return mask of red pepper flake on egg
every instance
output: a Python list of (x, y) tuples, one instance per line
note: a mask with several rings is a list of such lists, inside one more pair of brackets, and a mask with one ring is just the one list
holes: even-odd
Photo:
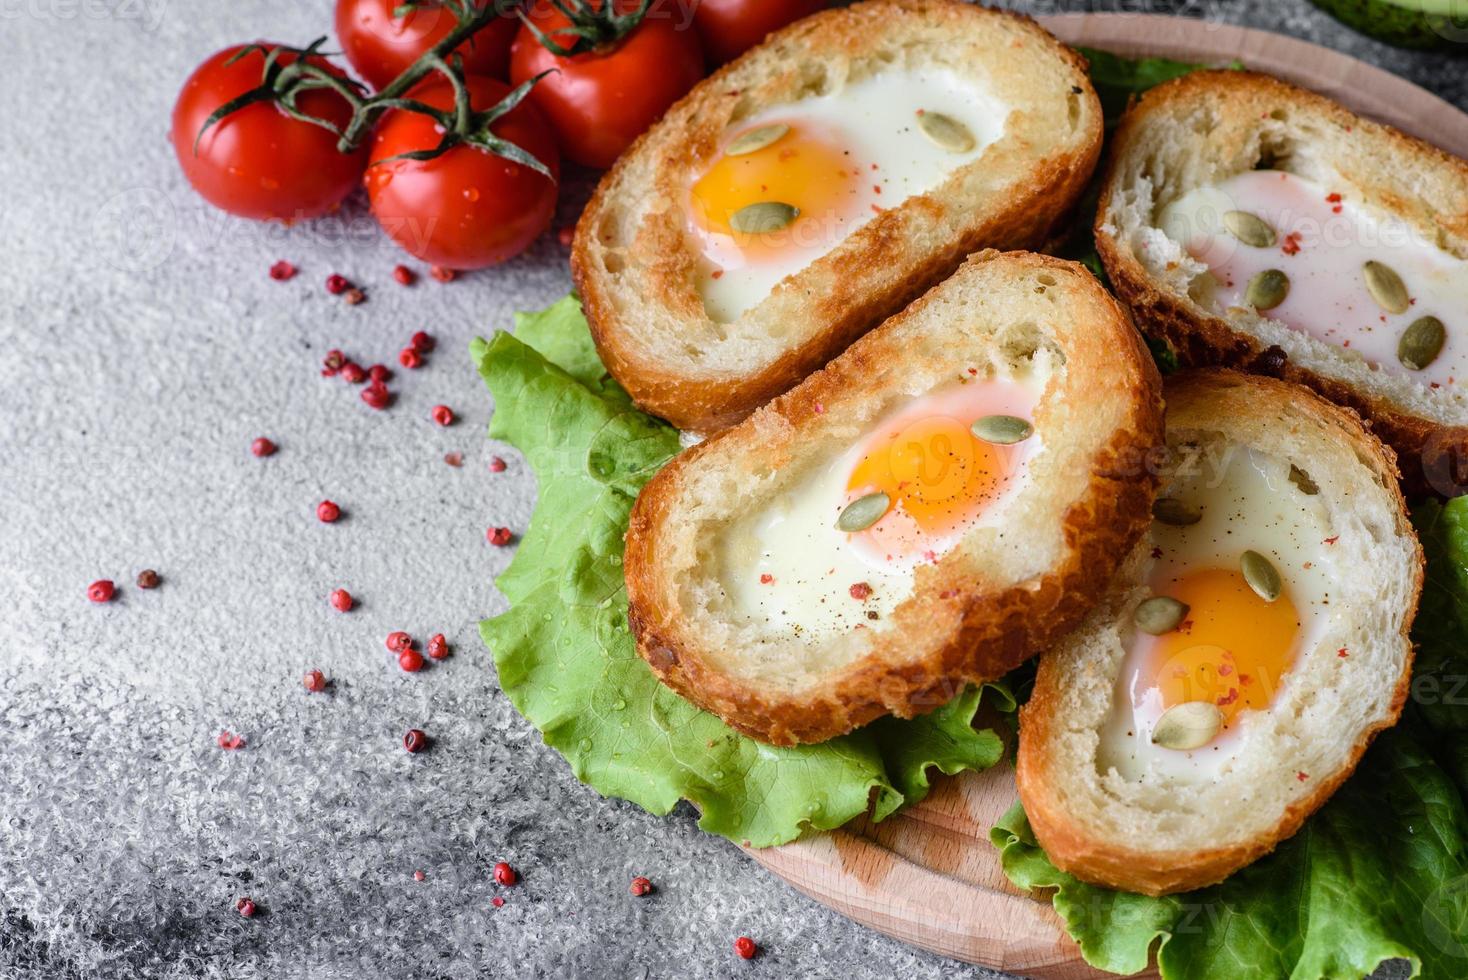
[(852, 598), (859, 601), (865, 601), (870, 598), (873, 593), (873, 589), (867, 582), (859, 582), (850, 586), (849, 593)]
[(1308, 774), (1302, 771), (1298, 771), (1296, 774), (1297, 781), (1303, 782), (1307, 781), (1309, 777)]
[(1284, 254), (1288, 256), (1296, 256), (1301, 250), (1301, 237), (1299, 232), (1290, 232), (1283, 240), (1281, 248)]
[(1341, 647), (1337, 652), (1338, 658), (1344, 659), (1349, 658), (1349, 653), (1346, 647)]
[(773, 575), (766, 573), (762, 573), (759, 578), (760, 584), (767, 585), (773, 583), (774, 579)]

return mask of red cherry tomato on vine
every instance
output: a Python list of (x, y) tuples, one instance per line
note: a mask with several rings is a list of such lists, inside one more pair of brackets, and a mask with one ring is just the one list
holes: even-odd
[[(347, 59), (356, 73), (376, 89), (383, 88), (459, 25), (458, 18), (452, 10), (434, 2), (412, 7), (401, 18), (394, 13), (402, 4), (402, 0), (337, 0), (334, 28)], [(465, 74), (505, 78), (507, 73), (510, 45), (520, 24), (513, 15), (501, 15), (454, 50), (462, 59)], [(503, 0), (476, 0), (476, 7), (483, 8), (494, 2), (504, 5)]]
[[(433, 118), (413, 111), (393, 109), (381, 119), (374, 137), (370, 162), (364, 178), (374, 216), (399, 246), (427, 263), (450, 269), (474, 269), (501, 262), (522, 251), (549, 226), (554, 214), (558, 184), (532, 169), (473, 146), (461, 144), (426, 162), (389, 157), (438, 147), (444, 133)], [(553, 137), (540, 112), (527, 99), (491, 125), (492, 134), (529, 152), (558, 177), (559, 159)], [(475, 112), (491, 109), (511, 92), (505, 82), (472, 75), (464, 80)], [(454, 106), (454, 90), (448, 81), (431, 79), (411, 91), (412, 99), (446, 111)]]
[(828, 0), (700, 0), (693, 10), (694, 25), (711, 62), (719, 64), (729, 61), (760, 42), (769, 33), (828, 7)]
[[(292, 118), (275, 104), (259, 101), (229, 115), (198, 136), (210, 115), (224, 104), (261, 84), (265, 61), (262, 51), (252, 51), (231, 64), (225, 64), (245, 46), (234, 46), (213, 54), (186, 80), (173, 110), (170, 139), (187, 180), (203, 197), (218, 208), (246, 218), (292, 220), (316, 217), (334, 208), (359, 182), (366, 159), (365, 147), (347, 155), (336, 150), (338, 136), (321, 126)], [(327, 89), (304, 91), (297, 100), (298, 110), (344, 129), (351, 120), (351, 107), (341, 96)], [(324, 59), (313, 57), (310, 61), (345, 79), (345, 75)], [(280, 64), (294, 63), (295, 55), (281, 54)], [(272, 50), (278, 45), (261, 44)]]
[[(563, 58), (544, 46), (527, 25), (522, 25), (511, 49), (510, 78), (517, 85), (547, 70), (556, 69), (531, 91), (531, 99), (548, 117), (564, 154), (581, 164), (606, 169), (642, 133), (704, 76), (703, 54), (696, 33), (682, 24), (675, 4), (654, 8), (644, 20), (619, 40), (606, 46)], [(534, 0), (526, 14), (543, 34), (569, 47), (576, 38), (564, 32), (570, 21), (546, 0)], [(615, 0), (617, 12), (636, 11), (640, 0)]]

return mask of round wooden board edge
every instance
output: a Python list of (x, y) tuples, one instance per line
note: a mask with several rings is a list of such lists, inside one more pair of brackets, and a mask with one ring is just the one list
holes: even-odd
[[(1048, 902), (1036, 900), (1015, 890), (1003, 891), (966, 882), (913, 863), (863, 836), (840, 830), (809, 836), (775, 849), (744, 849), (755, 861), (802, 893), (865, 926), (934, 953), (978, 965), (1048, 980), (1072, 980), (1110, 976), (1085, 964)], [(1460, 157), (1468, 158), (1468, 114), (1411, 82), (1342, 53), (1290, 37), (1261, 30), (1161, 14), (1076, 14), (1041, 16), (1037, 21), (1065, 42), (1133, 57), (1154, 56), (1217, 64), (1240, 62), (1248, 69), (1271, 74), (1334, 98), (1354, 111), (1428, 141)], [(867, 883), (846, 870), (864, 849), (882, 850), (891, 870), (879, 881)], [(913, 936), (910, 922), (924, 917), (931, 923), (925, 936)], [(1006, 761), (997, 768), (976, 778), (1012, 778)], [(932, 913), (939, 906), (951, 916), (945, 928)], [(991, 850), (985, 838), (974, 845)], [(975, 895), (989, 904), (975, 904)]]

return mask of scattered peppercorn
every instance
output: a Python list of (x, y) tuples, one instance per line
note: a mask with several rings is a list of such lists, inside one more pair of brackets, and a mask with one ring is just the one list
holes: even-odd
[(405, 286), (411, 286), (416, 282), (417, 276), (413, 270), (403, 265), (397, 265), (393, 271), (393, 277), (396, 282)]
[(645, 877), (640, 876), (632, 878), (629, 888), (632, 895), (639, 897), (649, 894), (653, 890), (651, 881)]
[(435, 405), (431, 411), (431, 416), (434, 422), (439, 426), (446, 427), (452, 424), (455, 420), (455, 416), (452, 410), (448, 406), (442, 405)]
[(344, 380), (351, 384), (359, 384), (365, 381), (367, 377), (367, 371), (355, 362), (350, 361), (343, 365), (340, 372)]
[(271, 265), (269, 272), (270, 278), (277, 281), (285, 281), (294, 277), (297, 271), (296, 267), (288, 261), (280, 260)]
[(506, 901), (500, 896), (496, 896), (491, 899), (492, 906), (496, 908), (502, 908)]
[(428, 736), (420, 729), (411, 729), (403, 736), (403, 746), (407, 752), (415, 754), (424, 750), (428, 745)]
[(318, 669), (314, 669), (305, 673), (303, 680), (305, 688), (310, 692), (315, 693), (319, 693), (325, 690), (326, 686), (326, 679), (322, 671)]
[(440, 633), (432, 636), (428, 642), (426, 649), (429, 657), (436, 660), (444, 660), (449, 654), (449, 648), (444, 634)]
[(369, 370), (369, 376), (371, 381), (376, 384), (384, 384), (391, 380), (393, 376), (392, 371), (386, 366), (382, 364), (374, 364)]
[(339, 349), (331, 349), (327, 353), (323, 360), (323, 376), (333, 376), (338, 373), (347, 360), (343, 352)]
[(398, 357), (399, 363), (405, 368), (412, 370), (416, 369), (421, 366), (422, 360), (420, 353), (412, 347), (401, 349)]
[[(425, 873), (421, 870), (416, 870), (413, 875), (415, 881), (421, 882), (421, 881), (425, 880)], [(405, 268), (400, 266), (398, 268), (400, 269)]]
[(325, 287), (328, 292), (333, 295), (340, 295), (351, 287), (350, 282), (344, 277), (338, 274), (333, 273), (326, 278)]
[(256, 905), (250, 897), (243, 897), (236, 903), (236, 908), (240, 915), (246, 918), (252, 918), (256, 913), (257, 909)]
[(489, 468), (491, 472), (496, 473), (504, 472), (507, 468), (507, 463), (503, 458), (496, 456), (490, 460)]
[(507, 863), (502, 861), (497, 863), (493, 867), (493, 876), (496, 883), (503, 886), (514, 886), (518, 880), (517, 872)]
[(367, 295), (359, 288), (354, 287), (347, 290), (344, 295), (344, 301), (349, 305), (358, 305), (365, 301)]
[(490, 543), (497, 547), (502, 547), (510, 544), (513, 538), (512, 532), (508, 528), (502, 527), (496, 527), (490, 529), (487, 533), (487, 537)]
[(445, 454), (444, 458), (444, 462), (451, 467), (458, 467), (462, 466), (463, 460), (462, 454), (458, 452), (450, 452)]
[(360, 396), (364, 403), (374, 410), (383, 410), (391, 404), (392, 394), (383, 384), (375, 382), (363, 389)]
[(850, 586), (849, 593), (852, 598), (861, 601), (865, 601), (872, 595), (873, 591), (872, 587), (866, 582), (859, 582)]
[(409, 648), (404, 650), (399, 654), (398, 661), (400, 667), (404, 672), (414, 673), (422, 670), (425, 665), (424, 657), (417, 649)]
[(354, 598), (347, 590), (338, 588), (332, 591), (329, 598), (330, 603), (338, 612), (349, 612), (354, 606)]
[(438, 266), (432, 266), (430, 270), (431, 277), (438, 281), (446, 283), (453, 281), (456, 277), (456, 273), (454, 270)]
[(414, 333), (410, 339), (410, 347), (421, 354), (426, 354), (432, 352), (436, 346), (436, 339), (431, 335), (424, 331), (419, 331)]
[(232, 751), (243, 747), (245, 743), (243, 737), (234, 734), (226, 730), (222, 730), (217, 737), (216, 741), (219, 747), (227, 751)]
[(156, 571), (152, 569), (144, 569), (138, 575), (136, 581), (137, 586), (141, 589), (150, 590), (157, 588), (161, 581), (160, 577)]
[(277, 445), (270, 438), (260, 437), (253, 440), (251, 444), (251, 453), (256, 457), (265, 457), (272, 456), (277, 450)]
[(111, 601), (115, 594), (115, 586), (113, 580), (96, 580), (87, 587), (87, 598), (94, 603), (103, 603)]
[(334, 502), (330, 500), (324, 500), (318, 504), (316, 512), (319, 521), (326, 523), (332, 523), (338, 520), (340, 516), (340, 507)]
[(404, 631), (394, 631), (388, 635), (385, 642), (388, 650), (397, 653), (407, 649), (411, 646), (412, 641), (410, 635)]
[(740, 957), (747, 960), (755, 957), (759, 950), (757, 944), (750, 938), (746, 936), (739, 936), (734, 943), (734, 950)]

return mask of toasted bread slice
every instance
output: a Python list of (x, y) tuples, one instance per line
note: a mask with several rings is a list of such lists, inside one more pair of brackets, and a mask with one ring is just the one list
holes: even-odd
[[(573, 272), (602, 360), (640, 406), (684, 429), (708, 433), (738, 421), (821, 366), (861, 335), (953, 271), (968, 254), (980, 248), (1034, 248), (1047, 241), (1081, 195), (1098, 160), (1103, 118), (1082, 59), (1027, 18), (950, 0), (875, 0), (817, 14), (782, 30), (700, 84), (632, 147), (604, 179), (579, 221), (572, 256)], [(798, 170), (748, 194), (820, 198), (834, 181), (853, 213), (810, 203), (769, 253), (760, 234), (742, 240), (700, 229), (693, 186), (728, 158), (732, 140), (775, 122), (793, 131), (768, 151), (783, 154), (804, 133), (820, 134), (835, 124), (839, 171)], [(903, 165), (875, 166), (878, 156), (934, 154), (919, 118), (925, 105), (960, 119), (974, 139), (967, 150), (939, 156), (929, 180), (907, 183)], [(766, 263), (746, 302), (711, 312), (712, 290), (730, 285), (757, 252)], [(733, 250), (729, 261), (708, 258), (708, 249)]]
[[(1110, 593), (1077, 631), (1041, 657), (1034, 693), (1022, 711), (1016, 776), (1021, 800), (1038, 839), (1055, 865), (1090, 883), (1156, 896), (1208, 886), (1263, 855), (1294, 833), (1351, 773), (1374, 734), (1395, 722), (1407, 696), (1412, 650), (1408, 637), (1422, 582), (1424, 559), (1407, 517), (1392, 456), (1351, 414), (1290, 382), (1207, 368), (1173, 376), (1166, 382), (1167, 438), (1157, 522), (1124, 565)], [(1267, 603), (1248, 582), (1223, 589), (1214, 562), (1241, 571), (1247, 549), (1256, 549), (1276, 568), (1281, 597)], [(1159, 634), (1143, 601), (1190, 599), (1177, 628)], [(1234, 713), (1223, 729), (1214, 728), (1231, 705)]]
[[(736, 426), (682, 453), (646, 485), (632, 513), (625, 558), (630, 620), (640, 652), (665, 684), (749, 735), (777, 744), (821, 742), (887, 713), (908, 717), (943, 704), (970, 682), (998, 678), (1077, 624), (1147, 523), (1155, 482), (1143, 459), (1161, 436), (1160, 384), (1155, 367), (1119, 305), (1083, 267), (1062, 260), (1023, 253), (985, 252), (810, 378)], [(1032, 435), (1002, 451), (969, 435), (971, 425), (990, 410), (965, 408), (1031, 392)], [(897, 501), (869, 531), (846, 534), (836, 524), (849, 500), (868, 494), (868, 471)], [(973, 507), (969, 517), (942, 531), (935, 522), (949, 499)]]
[[(1369, 418), (1376, 433), (1395, 449), (1410, 488), (1456, 495), (1468, 487), (1450, 465), (1468, 449), (1468, 374), (1454, 371), (1454, 361), (1468, 359), (1468, 163), (1390, 128), (1362, 119), (1326, 98), (1262, 75), (1231, 71), (1198, 72), (1150, 91), (1128, 112), (1117, 133), (1096, 224), (1097, 247), (1115, 287), (1144, 331), (1169, 343), (1184, 364), (1231, 366), (1299, 382)], [(1227, 207), (1268, 219), (1267, 249), (1232, 243), (1233, 236), (1202, 219), (1174, 224), (1169, 211), (1186, 212), (1184, 201), (1208, 188), (1254, 189), (1277, 175), (1282, 187), (1296, 190), (1270, 205), (1229, 190), (1212, 209), (1217, 222)], [(1399, 356), (1408, 328), (1429, 314), (1446, 324), (1446, 344), (1430, 369), (1410, 369)], [(1283, 305), (1262, 312), (1246, 299), (1252, 271), (1267, 264), (1285, 273), (1292, 283)], [(1381, 307), (1364, 276), (1366, 260), (1397, 268), (1410, 300), (1392, 313)], [(1239, 272), (1223, 271), (1198, 255), (1227, 255)], [(1206, 253), (1179, 238), (1178, 230), (1191, 227)], [(1440, 287), (1433, 297), (1423, 267), (1429, 266)]]

